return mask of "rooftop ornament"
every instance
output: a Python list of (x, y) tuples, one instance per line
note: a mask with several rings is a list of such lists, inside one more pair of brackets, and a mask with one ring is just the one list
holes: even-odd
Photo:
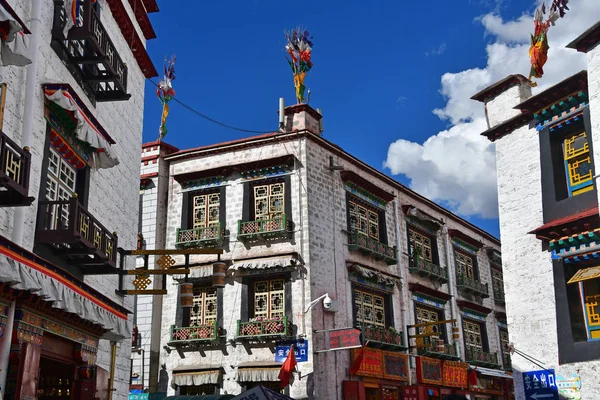
[(309, 32), (301, 28), (297, 28), (289, 32), (285, 32), (287, 42), (285, 49), (290, 58), (286, 57), (294, 76), (294, 83), (296, 92), (297, 104), (308, 103), (310, 99), (310, 89), (305, 99), (305, 89), (304, 80), (307, 72), (311, 69), (313, 65), (311, 61), (311, 53), (313, 44)]
[(567, 5), (569, 0), (553, 0), (546, 20), (544, 21), (546, 14), (546, 6), (544, 2), (536, 11), (534, 17), (534, 33), (531, 37), (531, 45), (529, 51), (529, 55), (531, 64), (531, 68), (529, 76), (529, 80), (532, 87), (536, 87), (538, 84), (532, 81), (532, 77), (540, 79), (543, 75), (543, 67), (547, 60), (547, 55), (549, 47), (548, 42), (547, 33), (550, 27), (555, 25), (555, 23), (559, 18), (563, 18), (565, 14), (569, 9)]
[(169, 113), (169, 109), (168, 102), (175, 96), (175, 92), (172, 86), (172, 81), (175, 80), (175, 70), (174, 66), (176, 57), (174, 56), (169, 60), (165, 59), (164, 66), (164, 72), (163, 79), (158, 84), (157, 90), (156, 92), (159, 99), (163, 106), (160, 129), (159, 127), (159, 140), (162, 140), (167, 133), (166, 120)]

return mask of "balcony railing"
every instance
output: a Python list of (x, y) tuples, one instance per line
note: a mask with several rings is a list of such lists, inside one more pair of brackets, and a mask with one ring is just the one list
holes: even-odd
[(485, 298), (489, 297), (489, 288), (487, 283), (483, 283), (475, 280), (462, 274), (457, 274), (457, 287), (462, 290), (466, 292), (471, 292), (479, 295)]
[(349, 234), (349, 249), (352, 251), (359, 251), (371, 255), (379, 260), (384, 260), (388, 265), (397, 264), (397, 248), (389, 246), (369, 237), (363, 233), (357, 230), (355, 230)]
[(499, 368), (497, 353), (491, 353), (480, 350), (467, 347), (466, 350), (466, 361), (469, 363), (477, 366), (486, 367)]
[(494, 300), (496, 303), (503, 304), (505, 303), (505, 296), (504, 291), (502, 288), (498, 288), (494, 287), (493, 289), (494, 293)]
[(292, 328), (291, 324), (288, 320), (287, 316), (285, 316), (281, 319), (273, 319), (257, 320), (246, 322), (238, 320), (237, 327), (237, 339), (263, 339), (292, 336)]
[(177, 327), (174, 325), (171, 326), (170, 340), (169, 345), (197, 343), (217, 341), (218, 337), (218, 330), (217, 323), (215, 320), (212, 324), (186, 327)]
[(52, 47), (93, 102), (127, 100), (130, 96), (127, 92), (127, 66), (120, 57), (106, 30), (100, 20), (100, 16), (91, 0), (83, 0), (78, 3), (76, 12), (78, 16), (75, 26), (69, 30), (66, 39), (63, 32), (67, 17), (63, 0), (54, 0), (54, 19), (52, 31)]
[(456, 343), (451, 344), (447, 344), (440, 340), (441, 343), (435, 343), (432, 346), (418, 349), (418, 354), (421, 355), (434, 358), (451, 360), (455, 359), (459, 359)]
[(432, 279), (437, 280), (444, 283), (448, 281), (447, 269), (439, 266), (435, 264), (416, 256), (414, 256), (409, 258), (409, 271), (412, 273), (430, 277)]
[(512, 364), (510, 354), (504, 354), (502, 355), (503, 359), (503, 362), (504, 370), (508, 371), (512, 371)]
[(0, 131), (0, 186), (6, 190), (0, 190), (0, 206), (14, 207), (15, 206), (28, 206), (33, 202), (33, 197), (28, 197), (30, 170), (30, 153), (27, 148), (23, 149), (19, 148), (15, 142), (10, 139), (7, 135)]
[(264, 238), (276, 238), (289, 236), (291, 232), (291, 223), (285, 214), (270, 219), (266, 219), (251, 221), (238, 221), (238, 238), (245, 240)]
[(364, 342), (369, 341), (369, 346), (374, 347), (401, 350), (405, 350), (403, 338), (403, 333), (399, 332), (394, 329), (364, 325), (362, 325), (361, 328)]
[(223, 232), (220, 223), (214, 226), (189, 229), (177, 229), (176, 234), (176, 240), (175, 247), (180, 249), (194, 247), (203, 247), (220, 246), (223, 242)]
[(116, 263), (117, 235), (108, 230), (89, 212), (79, 202), (77, 196), (67, 200), (51, 201), (45, 200), (39, 201), (38, 214), (38, 220), (35, 240), (36, 244), (42, 244), (51, 245), (59, 253), (66, 255), (74, 263), (84, 267), (84, 274), (92, 274), (113, 273)]

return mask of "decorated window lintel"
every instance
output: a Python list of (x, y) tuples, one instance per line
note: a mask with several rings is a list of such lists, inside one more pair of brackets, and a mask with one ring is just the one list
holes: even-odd
[(347, 180), (344, 184), (344, 189), (364, 202), (365, 202), (372, 206), (385, 211), (388, 202), (364, 189), (353, 182)]
[(446, 305), (447, 301), (430, 295), (418, 292), (413, 292), (412, 298), (415, 302), (419, 303), (424, 304), (430, 307), (434, 307), (440, 309), (444, 309)]

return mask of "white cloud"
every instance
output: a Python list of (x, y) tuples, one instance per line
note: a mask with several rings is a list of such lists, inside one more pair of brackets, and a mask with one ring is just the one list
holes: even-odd
[[(444, 107), (433, 111), (439, 118), (449, 122), (451, 127), (430, 137), (422, 144), (399, 139), (390, 145), (384, 165), (393, 175), (404, 174), (410, 181), (410, 187), (425, 196), (441, 203), (464, 216), (479, 216), (485, 218), (497, 218), (497, 196), (494, 145), (479, 134), (487, 129), (483, 105), (469, 98), (478, 91), (511, 74), (519, 73), (527, 76), (530, 68), (528, 57), (529, 35), (533, 28), (532, 14), (524, 14), (515, 20), (504, 21), (498, 14), (490, 13), (478, 19), (484, 27), (486, 36), (493, 41), (486, 46), (487, 64), (485, 68), (474, 68), (455, 73), (447, 72), (441, 78), (441, 93), (447, 101)], [(550, 29), (548, 35), (550, 48), (548, 61), (544, 68), (544, 76), (538, 82), (538, 92), (579, 71), (586, 68), (584, 55), (573, 50), (564, 48), (567, 44), (596, 22), (600, 11), (600, 0), (570, 0), (569, 5), (571, 10)], [(538, 0), (530, 5), (532, 9), (542, 2)]]
[(446, 50), (447, 46), (445, 42), (443, 42), (436, 48), (429, 51), (424, 54), (427, 56), (438, 56), (443, 54)]

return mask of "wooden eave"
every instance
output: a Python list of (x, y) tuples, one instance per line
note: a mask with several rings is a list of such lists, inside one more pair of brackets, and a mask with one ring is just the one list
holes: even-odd
[(544, 91), (536, 95), (531, 97), (513, 108), (533, 114), (541, 110), (555, 102), (577, 91), (583, 91), (587, 92), (587, 70), (583, 70), (576, 74), (575, 74)]
[(486, 315), (491, 313), (492, 309), (489, 308), (479, 304), (464, 300), (457, 300), (457, 304), (461, 309), (465, 308), (471, 310), (481, 313), (486, 314)]
[(174, 179), (180, 183), (188, 181), (213, 177), (218, 176), (227, 176), (234, 172), (243, 172), (270, 167), (279, 165), (294, 166), (294, 156), (290, 155), (275, 158), (264, 159), (254, 162), (236, 164), (219, 167), (206, 170), (192, 172), (180, 174), (174, 174)]
[(452, 297), (452, 295), (426, 286), (419, 283), (409, 283), (409, 288), (411, 292), (416, 293), (414, 292), (420, 293), (446, 301), (449, 301)]
[(486, 137), (489, 141), (493, 142), (511, 133), (525, 125), (529, 123), (532, 119), (532, 113), (528, 112), (523, 112), (481, 133), (481, 135)]
[(456, 238), (463, 241), (472, 246), (478, 249), (482, 247), (483, 243), (467, 235), (461, 231), (457, 229), (448, 229), (448, 233), (451, 238)]
[(112, 12), (113, 16), (119, 27), (123, 36), (130, 48), (138, 65), (146, 78), (158, 77), (158, 74), (150, 58), (142, 41), (135, 30), (134, 26), (121, 0), (107, 0)]
[(574, 40), (565, 47), (575, 49), (579, 52), (583, 52), (586, 53), (594, 47), (600, 42), (600, 21), (593, 26), (587, 30)]
[(394, 195), (388, 192), (352, 171), (343, 171), (339, 174), (344, 182), (349, 181), (355, 183), (355, 184), (387, 202), (394, 200)]
[(95, 126), (103, 137), (111, 144), (115, 144), (116, 142), (108, 133), (105, 128), (101, 125), (92, 113), (81, 99), (77, 93), (70, 84), (66, 83), (46, 83), (42, 85), (44, 89), (53, 90), (66, 90), (73, 98), (76, 102), (79, 108), (83, 111), (85, 115)]
[(528, 82), (527, 78), (520, 74), (514, 74), (507, 77), (485, 88), (471, 97), (471, 99), (482, 102), (486, 102), (497, 96), (505, 91), (511, 87), (519, 84)]
[(165, 157), (165, 160), (172, 162), (192, 158), (215, 154), (220, 154), (233, 151), (239, 151), (240, 149), (257, 147), (267, 143), (276, 143), (306, 138), (314, 142), (323, 148), (327, 149), (337, 156), (352, 164), (366, 173), (411, 197), (417, 202), (420, 202), (443, 215), (452, 219), (471, 230), (485, 237), (495, 244), (500, 245), (500, 240), (492, 235), (427, 198), (411, 190), (399, 182), (348, 153), (339, 146), (331, 142), (320, 136), (307, 132), (297, 132), (285, 133), (273, 132), (216, 144), (209, 145), (190, 149), (185, 149)]
[(0, 0), (0, 6), (4, 7), (7, 12), (20, 24), (23, 30), (23, 33), (28, 34), (32, 33), (30, 31), (25, 24), (11, 6), (8, 2), (7, 0)]
[(156, 38), (156, 34), (153, 28), (142, 0), (129, 0), (129, 3), (133, 11), (137, 21), (146, 39), (152, 39)]
[(573, 215), (552, 221), (530, 231), (529, 234), (535, 234), (537, 239), (549, 241), (555, 239), (559, 239), (566, 236), (570, 236), (582, 232), (591, 231), (600, 226), (600, 218), (598, 205), (590, 209), (582, 211)]

